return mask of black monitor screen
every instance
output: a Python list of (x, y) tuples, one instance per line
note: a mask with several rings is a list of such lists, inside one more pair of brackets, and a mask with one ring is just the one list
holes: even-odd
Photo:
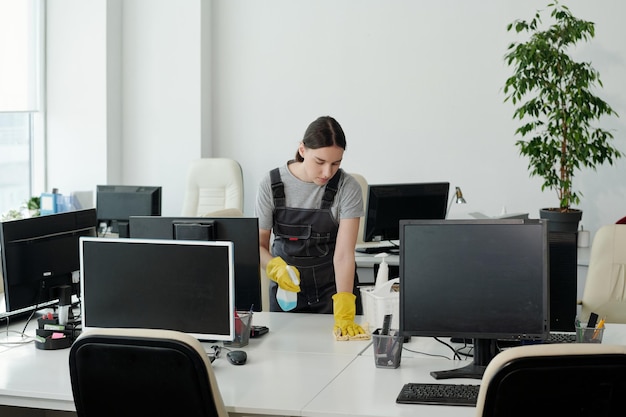
[(59, 297), (59, 287), (70, 286), (73, 294), (77, 294), (79, 285), (79, 237), (84, 236), (96, 236), (96, 209), (87, 209), (3, 222), (0, 223), (0, 236), (5, 309), (0, 314), (8, 313), (17, 314), (33, 311), (57, 301)]
[(258, 218), (236, 217), (221, 218), (203, 217), (187, 217), (131, 216), (129, 222), (130, 238), (139, 238), (162, 239), (233, 241), (234, 245), (235, 291), (235, 303), (237, 310), (246, 311), (250, 310), (261, 311), (262, 307), (261, 289)]
[(80, 255), (82, 275), (81, 288), (82, 322), (84, 328), (151, 328), (175, 330), (191, 334), (201, 340), (234, 340), (233, 257), (232, 242), (175, 241), (171, 240), (82, 238)]
[(445, 219), (446, 215), (449, 186), (449, 182), (440, 182), (436, 183), (418, 183), (375, 185), (369, 185), (366, 212), (363, 241), (376, 241), (399, 240), (399, 221), (409, 219)]
[(157, 216), (161, 215), (161, 200), (162, 188), (159, 186), (140, 186), (118, 185), (97, 185), (96, 204), (98, 221), (106, 223), (110, 228), (112, 233), (119, 233), (120, 237), (128, 237), (128, 225), (129, 217), (135, 215)]
[[(451, 372), (448, 377), (481, 377), (483, 368), (497, 352), (497, 340), (520, 340), (545, 338), (549, 328), (548, 291), (548, 243), (546, 222), (541, 220), (415, 220), (401, 222), (400, 249), (400, 328), (404, 336), (445, 336), (474, 339), (474, 363), (462, 373)], [(435, 373), (435, 377), (446, 377), (444, 373)]]

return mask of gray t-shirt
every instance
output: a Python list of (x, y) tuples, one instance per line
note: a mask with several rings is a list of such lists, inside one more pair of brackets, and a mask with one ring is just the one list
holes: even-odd
[[(286, 207), (313, 209), (320, 208), (325, 186), (319, 186), (314, 183), (301, 181), (291, 173), (286, 164), (279, 168), (281, 179), (284, 185), (286, 201)], [(364, 215), (362, 192), (360, 184), (351, 176), (344, 171), (339, 184), (338, 191), (331, 207), (331, 211), (335, 219), (339, 220), (345, 218), (356, 218)], [(273, 226), (273, 216), (274, 204), (271, 187), (271, 181), (269, 171), (261, 180), (258, 191), (255, 208), (255, 214), (259, 219), (259, 228), (267, 230), (271, 230)]]

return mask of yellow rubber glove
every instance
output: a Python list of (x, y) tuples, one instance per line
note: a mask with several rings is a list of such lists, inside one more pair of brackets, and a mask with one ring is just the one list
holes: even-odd
[(299, 284), (300, 280), (300, 274), (296, 267), (290, 266), (291, 269), (295, 274), (298, 280), (298, 285), (294, 284), (288, 272), (286, 262), (280, 257), (275, 257), (269, 261), (266, 267), (266, 273), (269, 278), (277, 283), (279, 287), (287, 291), (296, 292), (300, 292), (300, 288)]
[(348, 336), (352, 337), (361, 334), (366, 334), (363, 328), (354, 322), (356, 310), (356, 297), (353, 293), (345, 292), (339, 292), (332, 296), (334, 302), (333, 307), (335, 323), (333, 331), (336, 336)]

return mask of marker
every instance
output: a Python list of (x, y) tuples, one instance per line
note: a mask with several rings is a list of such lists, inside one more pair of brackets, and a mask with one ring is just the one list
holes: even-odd
[(603, 329), (605, 321), (604, 317), (603, 319), (601, 319), (596, 328), (593, 334), (592, 339), (596, 339), (599, 335), (600, 334), (600, 330)]

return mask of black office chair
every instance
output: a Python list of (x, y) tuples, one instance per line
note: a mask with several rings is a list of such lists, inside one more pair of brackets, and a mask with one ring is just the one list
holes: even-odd
[(228, 416), (209, 360), (201, 344), (194, 337), (178, 331), (142, 329), (94, 329), (84, 333), (75, 341), (70, 350), (69, 362), (72, 390), (78, 417), (131, 417), (154, 416), (191, 417)]
[(536, 415), (543, 416), (551, 415), (572, 417), (585, 416), (601, 417), (606, 416), (623, 416), (626, 408), (626, 346), (576, 343), (570, 344), (558, 344), (530, 345), (511, 348), (497, 355), (489, 364), (482, 379), (477, 404), (476, 417), (504, 416), (508, 417)]

